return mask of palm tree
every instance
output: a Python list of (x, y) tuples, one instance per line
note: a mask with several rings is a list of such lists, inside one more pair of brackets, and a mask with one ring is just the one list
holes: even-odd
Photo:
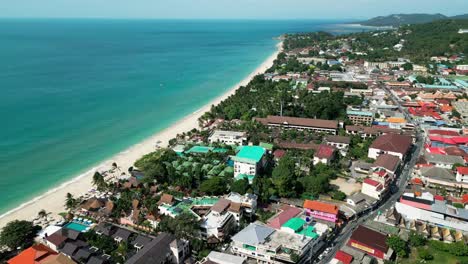
[(67, 193), (66, 196), (65, 208), (70, 211), (76, 207), (77, 201), (73, 196), (71, 193)]
[(96, 171), (94, 175), (93, 176), (93, 185), (96, 186), (97, 189), (101, 191), (106, 189), (107, 187), (107, 185), (104, 178), (101, 173), (100, 173)]
[(43, 218), (47, 216), (47, 212), (43, 209), (38, 212), (38, 216), (41, 218)]

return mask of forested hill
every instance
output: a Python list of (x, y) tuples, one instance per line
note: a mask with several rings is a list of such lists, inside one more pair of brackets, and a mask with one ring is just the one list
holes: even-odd
[(427, 23), (439, 20), (450, 19), (468, 19), (468, 14), (461, 15), (450, 17), (446, 16), (442, 14), (393, 14), (388, 16), (381, 16), (375, 17), (365, 21), (359, 22), (359, 24), (369, 26), (389, 26), (398, 27), (402, 25), (413, 24), (420, 24)]
[[(458, 53), (468, 54), (468, 34), (458, 34), (459, 29), (468, 28), (468, 19), (463, 20), (441, 20), (423, 24), (418, 24), (402, 26), (397, 30), (392, 30), (388, 31), (357, 33), (349, 35), (355, 39), (352, 46), (354, 51), (363, 51), (368, 53), (365, 59), (373, 61), (384, 61), (396, 59), (400, 57), (406, 57), (416, 62), (425, 62), (432, 56), (437, 56), (447, 54), (460, 54)], [(397, 51), (392, 48), (395, 44), (400, 43), (403, 38), (404, 45), (401, 51)]]

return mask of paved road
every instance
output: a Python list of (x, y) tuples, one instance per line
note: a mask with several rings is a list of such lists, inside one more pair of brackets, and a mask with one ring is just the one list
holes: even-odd
[[(379, 204), (377, 208), (347, 223), (347, 224), (335, 238), (329, 241), (329, 246), (334, 243), (333, 249), (328, 253), (324, 259), (315, 263), (325, 264), (330, 262), (333, 258), (338, 250), (343, 246), (357, 227), (365, 222), (369, 219), (373, 219), (377, 216), (378, 212), (383, 212), (391, 208), (394, 204), (404, 192), (409, 179), (411, 179), (411, 173), (418, 159), (419, 155), (424, 143), (424, 139), (420, 132), (419, 128), (417, 125), (415, 129), (416, 133), (416, 142), (412, 150), (409, 161), (407, 160), (400, 174), (400, 177), (395, 180), (395, 184), (398, 189), (398, 191), (391, 195), (385, 200)], [(382, 85), (382, 87), (390, 96), (396, 105), (397, 104), (401, 112), (405, 115), (406, 119), (415, 123), (413, 119), (406, 109), (402, 107), (398, 100), (387, 88)]]

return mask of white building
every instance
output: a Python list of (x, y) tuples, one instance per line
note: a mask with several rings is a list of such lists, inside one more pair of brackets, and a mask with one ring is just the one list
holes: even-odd
[(219, 130), (215, 130), (208, 139), (209, 143), (214, 143), (218, 142), (219, 143), (223, 143), (227, 145), (244, 145), (244, 144), (247, 140), (246, 133), (244, 132), (230, 131)]
[(257, 174), (258, 170), (263, 167), (265, 162), (264, 157), (266, 151), (264, 148), (257, 146), (244, 146), (232, 159), (234, 162), (234, 177), (238, 180), (245, 178), (247, 178), (251, 184), (254, 178)]
[(380, 200), (385, 190), (384, 186), (380, 183), (372, 179), (367, 178), (367, 179), (364, 180), (361, 191), (362, 193), (371, 197), (375, 199)]
[(468, 183), (468, 167), (457, 167), (456, 181), (459, 182), (463, 182)]

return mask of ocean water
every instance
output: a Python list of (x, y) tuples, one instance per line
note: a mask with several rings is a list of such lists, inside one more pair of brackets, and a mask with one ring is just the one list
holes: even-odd
[(275, 51), (276, 42), (273, 38), (283, 33), (326, 30), (338, 33), (360, 29), (335, 25), (338, 21), (293, 21), (149, 20), (24, 20), (6, 19), (0, 21), (0, 117), (3, 123), (0, 130), (0, 214), (5, 212), (84, 171), (175, 122), (184, 116), (195, 111), (214, 98), (220, 95), (245, 77)]

